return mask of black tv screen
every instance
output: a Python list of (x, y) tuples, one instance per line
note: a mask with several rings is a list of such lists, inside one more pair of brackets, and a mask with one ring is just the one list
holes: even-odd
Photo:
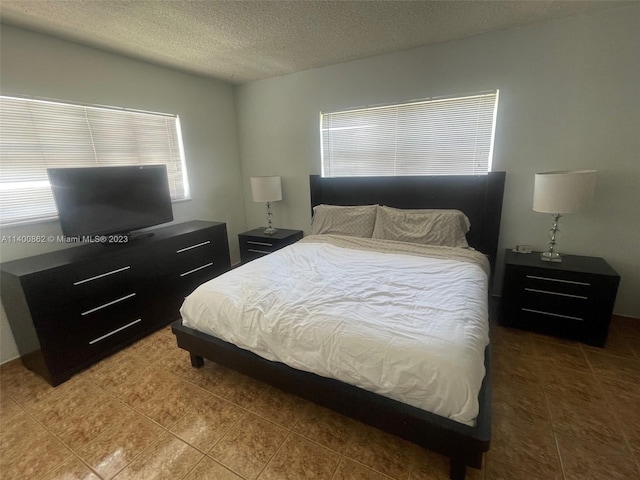
[(134, 230), (172, 221), (173, 215), (167, 173), (165, 164), (142, 166), (91, 167), (83, 168), (52, 168), (47, 170), (58, 213), (63, 234), (67, 236), (93, 236), (120, 233), (129, 233)]

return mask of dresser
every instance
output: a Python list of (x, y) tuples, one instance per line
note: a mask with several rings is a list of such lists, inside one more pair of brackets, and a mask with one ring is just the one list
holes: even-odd
[(151, 230), (153, 235), (126, 243), (106, 245), (89, 244), (4, 263), (0, 266), (2, 299), (13, 335), (23, 362), (29, 368), (43, 376), (54, 386), (66, 380), (80, 370), (178, 318), (180, 306), (185, 296), (202, 283), (231, 269), (226, 228), (225, 223), (192, 221)]
[(607, 340), (609, 325), (620, 279), (615, 270), (602, 258), (585, 256), (563, 255), (561, 263), (546, 262), (541, 260), (539, 252), (524, 254), (507, 250), (505, 256), (505, 264), (500, 324), (578, 340), (593, 346), (604, 346)]
[(280, 229), (274, 234), (265, 234), (263, 228), (256, 229), (241, 233), (238, 236), (242, 264), (273, 252), (298, 241), (303, 238), (303, 231), (297, 230)]

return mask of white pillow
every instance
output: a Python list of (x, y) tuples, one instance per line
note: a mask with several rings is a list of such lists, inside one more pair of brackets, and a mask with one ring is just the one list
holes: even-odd
[(312, 223), (312, 234), (332, 234), (368, 238), (372, 237), (373, 232), (376, 220), (376, 205), (350, 206), (342, 206), (321, 204), (313, 208), (314, 213)]
[(464, 213), (458, 210), (436, 209), (422, 209), (418, 210), (406, 209), (399, 209), (383, 206), (377, 207), (376, 221), (372, 237), (373, 238), (423, 244), (467, 248), (468, 244), (465, 235), (470, 229), (470, 222)]

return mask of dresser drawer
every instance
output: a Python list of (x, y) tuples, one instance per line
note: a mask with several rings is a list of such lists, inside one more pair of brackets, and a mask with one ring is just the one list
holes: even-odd
[(118, 316), (102, 316), (90, 319), (82, 319), (83, 324), (79, 322), (74, 322), (75, 328), (73, 335), (48, 335), (42, 347), (47, 353), (51, 362), (53, 373), (61, 373), (78, 365), (103, 357), (116, 347), (130, 343), (154, 326), (148, 321), (146, 317), (137, 312), (129, 310)]

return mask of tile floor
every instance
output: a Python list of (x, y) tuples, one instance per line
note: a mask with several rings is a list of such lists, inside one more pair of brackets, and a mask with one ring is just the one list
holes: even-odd
[[(0, 368), (0, 476), (3, 480), (98, 479), (178, 479), (252, 480), (308, 479), (359, 480), (372, 479), (432, 480), (449, 478), (447, 459), (206, 361), (203, 370), (192, 369), (187, 353), (178, 349), (168, 327), (85, 371), (55, 389), (14, 361)], [(482, 471), (469, 469), (467, 479), (495, 480), (621, 480), (640, 479), (640, 322), (614, 317), (609, 344), (605, 350), (496, 326), (493, 330), (493, 441)]]

